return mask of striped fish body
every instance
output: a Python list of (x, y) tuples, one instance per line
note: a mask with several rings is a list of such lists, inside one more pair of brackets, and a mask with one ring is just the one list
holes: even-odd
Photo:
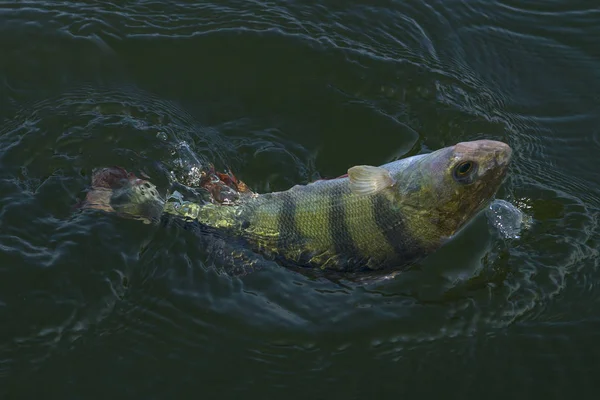
[[(240, 207), (237, 232), (259, 252), (299, 266), (348, 271), (380, 269), (393, 264), (407, 264), (425, 255), (425, 247), (411, 235), (404, 221), (403, 208), (398, 204), (395, 191), (385, 190), (366, 195), (358, 195), (351, 190), (349, 177), (319, 181), (306, 185), (297, 185), (288, 190), (260, 195)], [(396, 173), (409, 166), (416, 158), (381, 166)]]

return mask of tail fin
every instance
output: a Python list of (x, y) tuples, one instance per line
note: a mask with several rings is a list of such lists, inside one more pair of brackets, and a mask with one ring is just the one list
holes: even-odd
[[(166, 200), (161, 197), (153, 184), (147, 180), (139, 178), (121, 167), (113, 166), (93, 170), (91, 190), (87, 194), (85, 200), (79, 204), (77, 208), (88, 209), (97, 209), (102, 211), (116, 213), (123, 217), (141, 220), (147, 223), (158, 222), (165, 207)], [(232, 173), (220, 173), (211, 168), (198, 183), (198, 188), (206, 194), (202, 200), (222, 205), (234, 204), (242, 196), (254, 194), (243, 182), (238, 180)], [(181, 185), (174, 181), (172, 188)]]
[(154, 223), (159, 220), (163, 210), (165, 202), (161, 197), (153, 184), (146, 180), (140, 179), (133, 174), (118, 166), (97, 169), (93, 171), (91, 188), (85, 199), (78, 207), (84, 209), (96, 209), (108, 212), (113, 212), (123, 217), (141, 220), (147, 223)]

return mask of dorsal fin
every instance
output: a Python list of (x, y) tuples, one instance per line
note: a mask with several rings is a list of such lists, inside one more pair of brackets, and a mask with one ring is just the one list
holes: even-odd
[(361, 195), (367, 195), (374, 194), (382, 190), (395, 184), (395, 182), (388, 170), (379, 167), (364, 165), (357, 166), (354, 166), (347, 170), (350, 183), (350, 188), (353, 193)]

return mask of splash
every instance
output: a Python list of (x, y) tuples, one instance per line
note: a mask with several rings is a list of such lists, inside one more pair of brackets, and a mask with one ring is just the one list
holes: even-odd
[(496, 198), (485, 211), (489, 223), (504, 239), (519, 239), (523, 230), (528, 229), (531, 225), (532, 217), (526, 214), (510, 202)]
[(190, 187), (199, 187), (203, 181), (210, 172), (212, 165), (206, 162), (201, 161), (186, 141), (181, 141), (173, 146), (173, 152), (179, 157), (174, 160), (176, 169), (176, 171), (172, 171), (173, 176), (177, 181)]

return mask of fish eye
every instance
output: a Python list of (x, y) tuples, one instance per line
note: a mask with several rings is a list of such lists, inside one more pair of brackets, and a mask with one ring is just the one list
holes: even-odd
[(457, 173), (459, 176), (463, 176), (467, 174), (472, 168), (472, 162), (468, 161), (467, 161), (459, 164), (456, 168)]
[(462, 183), (466, 183), (464, 184), (470, 183), (470, 177), (477, 167), (476, 163), (472, 161), (464, 161), (456, 165), (453, 172), (454, 178), (457, 182)]

